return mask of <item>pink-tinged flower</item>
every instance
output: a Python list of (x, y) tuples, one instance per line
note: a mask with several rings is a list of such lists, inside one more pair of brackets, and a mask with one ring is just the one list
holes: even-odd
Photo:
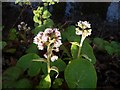
[(51, 61), (53, 62), (58, 59), (58, 56), (54, 55), (51, 57)]
[(38, 49), (41, 50), (45, 49), (44, 48), (44, 44), (43, 43), (39, 43), (38, 45)]
[(47, 54), (45, 52), (44, 57), (47, 58)]
[(41, 39), (43, 43), (44, 42), (47, 42), (49, 37), (45, 35), (43, 35)]
[(53, 49), (55, 52), (59, 52), (59, 48), (54, 47)]
[(52, 29), (54, 30), (55, 34), (56, 37), (60, 37), (61, 35), (61, 34), (58, 30), (57, 28)]
[(61, 39), (60, 41), (59, 39), (55, 41), (54, 46), (55, 47), (57, 48), (61, 46), (62, 44)]
[(44, 33), (46, 34), (44, 35), (49, 35), (49, 34), (53, 33), (53, 29), (49, 28), (48, 28), (46, 29), (45, 29)]

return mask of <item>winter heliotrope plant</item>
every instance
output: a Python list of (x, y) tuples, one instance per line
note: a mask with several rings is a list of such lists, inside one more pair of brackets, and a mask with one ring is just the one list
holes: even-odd
[(36, 43), (39, 50), (44, 50), (47, 46), (47, 51), (44, 55), (44, 56), (47, 60), (48, 73), (50, 73), (50, 61), (54, 62), (54, 61), (58, 59), (58, 56), (53, 54), (53, 51), (58, 52), (59, 52), (59, 48), (62, 44), (61, 39), (61, 34), (58, 30), (57, 28), (52, 28), (54, 29), (50, 28), (47, 28), (47, 30), (46, 28), (44, 32), (39, 32), (36, 37), (35, 36), (33, 43), (34, 41), (35, 45)]

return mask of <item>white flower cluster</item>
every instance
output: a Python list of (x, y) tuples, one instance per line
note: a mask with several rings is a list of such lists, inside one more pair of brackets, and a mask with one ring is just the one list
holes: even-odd
[(18, 24), (18, 27), (19, 31), (24, 30), (24, 31), (28, 31), (32, 28), (26, 26), (28, 25), (24, 23), (26, 22), (21, 22), (19, 26)]
[[(47, 47), (48, 43), (52, 43), (50, 44), (54, 46), (52, 46), (53, 48), (51, 49), (57, 52), (59, 51), (60, 44), (61, 45), (62, 45), (61, 38), (61, 34), (58, 30), (57, 28), (52, 28), (54, 29), (50, 28), (47, 28), (47, 30), (46, 28), (44, 32), (39, 32), (36, 37), (35, 37), (33, 42), (36, 44), (37, 44), (39, 50), (43, 50), (45, 47), (46, 45)], [(58, 59), (58, 56), (52, 54), (51, 61), (54, 61)], [(45, 55), (44, 53), (44, 57), (47, 58), (47, 52)]]
[[(87, 37), (87, 36), (91, 35), (91, 31), (93, 30), (91, 29), (91, 24), (89, 24), (89, 22), (86, 21), (79, 21), (77, 26), (78, 26), (78, 28), (76, 28), (76, 35), (83, 35), (84, 37)], [(81, 27), (79, 28), (79, 27)], [(80, 28), (82, 28), (80, 29)]]

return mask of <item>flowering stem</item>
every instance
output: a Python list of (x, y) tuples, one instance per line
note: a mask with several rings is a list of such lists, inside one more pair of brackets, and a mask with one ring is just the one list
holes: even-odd
[(84, 41), (86, 37), (84, 37), (83, 34), (81, 39), (79, 48), (78, 53), (78, 59), (80, 57), (81, 49), (83, 44), (83, 40)]
[(47, 59), (47, 64), (48, 74), (50, 74), (50, 62), (52, 51), (51, 46), (50, 48), (50, 44), (48, 44), (47, 51), (48, 56)]

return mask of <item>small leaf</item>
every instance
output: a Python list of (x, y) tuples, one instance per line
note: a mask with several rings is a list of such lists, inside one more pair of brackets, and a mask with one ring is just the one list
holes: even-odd
[(79, 59), (73, 60), (69, 63), (65, 70), (64, 77), (65, 75), (65, 79), (67, 83), (69, 88), (96, 88), (97, 81), (97, 77), (95, 69), (92, 63), (91, 64), (88, 60), (80, 58)]
[(50, 88), (51, 86), (51, 79), (49, 74), (47, 74), (40, 82), (38, 88)]
[(36, 16), (34, 16), (33, 19), (35, 23), (38, 23), (39, 21), (38, 17)]
[(115, 49), (110, 46), (105, 46), (105, 50), (106, 50), (108, 54), (113, 55), (114, 51), (114, 50)]
[(42, 18), (47, 19), (45, 18), (49, 18), (51, 15), (51, 14), (48, 10), (45, 10), (43, 13)]
[(72, 58), (75, 59), (77, 58), (78, 52), (79, 47), (76, 45), (72, 43), (71, 48), (71, 50)]
[(20, 80), (16, 82), (15, 88), (31, 88), (32, 87), (31, 82), (27, 79), (23, 78), (25, 79), (20, 79)]

